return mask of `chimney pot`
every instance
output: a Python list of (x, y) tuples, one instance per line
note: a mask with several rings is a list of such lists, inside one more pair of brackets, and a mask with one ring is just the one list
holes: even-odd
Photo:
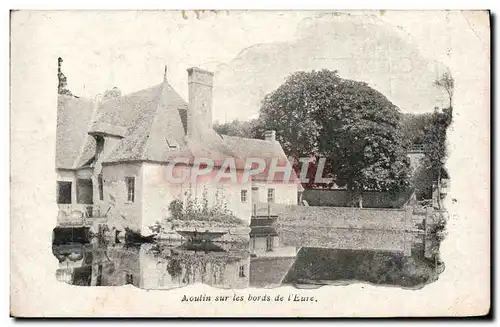
[(189, 102), (187, 118), (187, 135), (191, 137), (201, 133), (201, 131), (208, 129), (212, 129), (212, 110), (213, 88), (213, 73), (196, 67), (187, 68), (188, 76), (189, 98)]
[(265, 131), (264, 135), (264, 139), (267, 141), (276, 141), (276, 131), (272, 130), (267, 130), (269, 131)]
[(195, 67), (192, 67), (187, 69), (188, 75), (188, 83), (194, 83), (203, 84), (203, 85), (212, 87), (213, 85), (213, 76), (214, 74), (212, 72)]

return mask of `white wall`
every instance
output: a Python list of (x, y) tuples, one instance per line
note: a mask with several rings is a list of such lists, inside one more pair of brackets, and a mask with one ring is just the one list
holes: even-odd
[[(142, 196), (142, 232), (150, 233), (148, 226), (152, 225), (157, 221), (161, 221), (169, 216), (168, 206), (173, 200), (178, 199), (186, 203), (188, 193), (194, 199), (202, 200), (204, 192), (206, 193), (209, 207), (215, 205), (217, 192), (222, 202), (227, 204), (228, 209), (232, 211), (237, 217), (250, 223), (251, 213), (251, 191), (250, 184), (229, 183), (225, 184), (216, 184), (209, 181), (192, 184), (188, 182), (176, 184), (167, 181), (166, 176), (166, 164), (143, 163), (142, 170), (144, 185)], [(241, 190), (247, 189), (247, 199), (246, 203), (241, 203)], [(185, 167), (186, 171), (190, 171), (191, 167)]]
[(275, 199), (274, 203), (287, 204), (297, 204), (297, 198), (298, 186), (297, 184), (283, 183), (268, 183), (264, 181), (252, 181), (252, 187), (258, 187), (258, 199), (252, 199), (253, 202), (258, 203), (267, 203), (268, 189), (272, 188), (275, 189)]
[(182, 196), (184, 189), (182, 184), (174, 184), (166, 182), (166, 166), (164, 165), (148, 163), (142, 163), (142, 178), (144, 182), (144, 186), (141, 199), (142, 203), (142, 218), (141, 229), (143, 234), (147, 235), (151, 233), (149, 226), (154, 225), (156, 221), (161, 221), (168, 217), (168, 207), (171, 202), (176, 199), (182, 199)]
[[(122, 163), (114, 165), (105, 165), (102, 170), (104, 187), (104, 200), (98, 202), (103, 206), (102, 210), (106, 210), (106, 207), (111, 206), (108, 216), (109, 215), (114, 218), (124, 217), (124, 224), (134, 229), (141, 229), (143, 181), (142, 168), (140, 163)], [(125, 177), (135, 177), (135, 200), (132, 204), (127, 202), (127, 194), (126, 190)], [(111, 201), (111, 196), (114, 197), (115, 201)]]
[[(101, 153), (96, 153), (97, 158), (96, 159), (91, 170), (92, 179), (93, 187), (93, 196), (94, 204), (104, 206), (108, 203), (106, 197), (106, 193), (105, 178), (102, 164), (103, 160), (105, 160), (121, 139), (120, 137), (112, 136), (108, 135), (104, 135), (104, 146)], [(104, 191), (104, 197), (102, 201), (100, 199), (98, 176), (102, 173), (103, 177)]]

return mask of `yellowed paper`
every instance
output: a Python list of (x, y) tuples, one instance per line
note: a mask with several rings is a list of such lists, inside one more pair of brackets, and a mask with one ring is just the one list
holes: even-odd
[[(490, 307), (490, 134), (490, 32), (488, 11), (366, 11), (362, 12), (274, 11), (12, 11), (11, 18), (11, 315), (23, 317), (141, 317), (160, 316), (183, 317), (389, 317), (412, 316), (474, 316), (487, 314)], [(217, 187), (193, 188), (189, 182), (173, 185), (166, 172), (172, 158), (188, 158), (186, 167), (200, 166), (196, 159), (207, 157), (215, 168), (229, 158), (246, 159), (253, 157), (287, 162), (293, 143), (279, 129), (254, 136), (227, 136), (214, 128), (235, 121), (257, 121), (268, 98), (292, 73), (324, 70), (337, 71), (340, 81), (364, 82), (404, 113), (422, 114), (453, 107), (453, 121), (447, 132), (446, 178), (440, 176), (437, 186), (443, 196), (427, 210), (446, 208), (446, 235), (432, 264), (415, 255), (414, 244), (429, 230), (415, 223), (416, 210), (410, 199), (397, 207), (383, 208), (369, 202), (374, 183), (349, 205), (332, 204), (335, 198), (321, 187), (312, 192), (301, 182), (285, 183), (246, 181), (229, 184), (220, 194)], [(214, 225), (183, 223), (181, 218), (172, 219), (172, 201), (202, 203), (206, 193), (211, 202), (231, 212), (212, 211), (219, 221)], [(148, 239), (136, 249), (124, 248), (126, 230), (133, 229), (147, 238), (151, 226), (164, 219), (170, 223), (164, 239), (181, 243), (163, 248)], [(82, 259), (68, 243), (54, 244), (60, 233), (53, 228), (88, 224), (96, 239), (75, 246), (93, 254)], [(448, 74), (454, 78), (453, 97), (432, 83)], [(272, 231), (254, 223), (258, 217), (271, 220), (272, 215), (278, 224)], [(100, 236), (120, 231), (115, 239), (103, 249)], [(217, 246), (207, 250), (205, 240), (220, 235)], [(348, 191), (337, 179), (334, 194)], [(296, 227), (313, 229), (309, 233), (293, 234)], [(419, 274), (427, 276), (420, 282), (410, 278)], [(76, 111), (64, 116), (70, 103)], [(423, 206), (420, 217), (431, 217)], [(429, 273), (415, 269), (433, 266)], [(197, 243), (186, 249), (185, 240)], [(243, 220), (244, 227), (230, 225)], [(293, 95), (299, 100), (306, 91)], [(155, 250), (167, 257), (151, 255)], [(245, 243), (243, 250), (233, 244)]]

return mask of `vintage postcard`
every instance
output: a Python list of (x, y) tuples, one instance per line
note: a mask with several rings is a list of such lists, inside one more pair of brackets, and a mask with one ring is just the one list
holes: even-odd
[(236, 11), (212, 10), (141, 11), (20, 11), (11, 11), (11, 315), (18, 317), (272, 317), (348, 317), (471, 316), (487, 315), (490, 308), (490, 113), (490, 19), (488, 11)]

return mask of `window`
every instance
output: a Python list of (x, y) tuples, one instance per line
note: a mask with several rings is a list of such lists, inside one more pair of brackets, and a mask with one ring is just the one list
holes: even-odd
[(60, 204), (71, 204), (72, 190), (72, 182), (66, 182), (58, 181), (57, 184), (57, 203)]
[(104, 149), (104, 141), (105, 143), (104, 137), (103, 137), (100, 135), (96, 135), (94, 136), (96, 143), (96, 152), (98, 157), (103, 151)]
[(269, 203), (274, 203), (275, 201), (275, 189), (271, 188), (269, 190), (268, 188), (267, 201)]
[(273, 238), (272, 236), (268, 236), (266, 240), (266, 251), (269, 252), (273, 251), (274, 245)]
[(134, 280), (133, 275), (132, 273), (126, 273), (126, 277), (125, 275), (126, 280), (126, 284), (133, 284)]
[(241, 193), (241, 201), (242, 203), (246, 203), (247, 201), (247, 190), (242, 190)]
[(170, 142), (165, 136), (165, 140), (169, 148), (174, 149), (178, 148), (178, 144), (175, 140), (171, 139)]
[(252, 188), (252, 195), (251, 193), (252, 199), (251, 198), (252, 202), (253, 203), (259, 202), (259, 188), (254, 186)]
[(103, 191), (103, 178), (101, 173), (98, 177), (98, 184), (99, 194), (99, 198), (102, 202), (104, 200)]
[(245, 271), (245, 267), (244, 265), (240, 265), (239, 268), (239, 277), (241, 278), (246, 277)]
[(127, 198), (127, 202), (132, 203), (134, 202), (135, 198), (135, 178), (133, 177), (127, 177), (125, 178), (126, 186)]

